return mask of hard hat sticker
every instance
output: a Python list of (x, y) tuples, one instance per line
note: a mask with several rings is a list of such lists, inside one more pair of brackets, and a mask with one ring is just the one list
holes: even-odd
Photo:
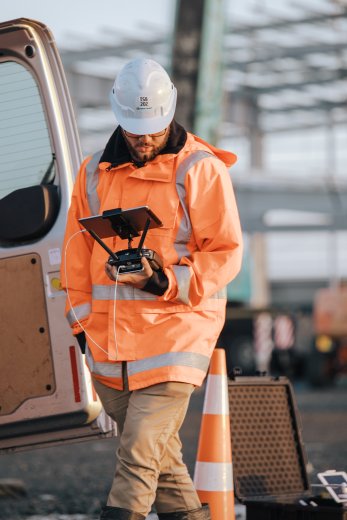
[(136, 108), (137, 110), (141, 110), (152, 109), (152, 102), (150, 97), (146, 96), (139, 96), (141, 97), (137, 98), (137, 104)]

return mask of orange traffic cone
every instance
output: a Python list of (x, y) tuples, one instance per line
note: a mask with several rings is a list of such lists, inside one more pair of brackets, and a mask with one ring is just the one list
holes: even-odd
[(235, 520), (231, 449), (227, 374), (226, 369), (225, 350), (217, 348), (213, 354), (207, 379), (203, 411), (194, 476), (194, 484), (200, 499), (202, 503), (208, 503), (210, 507), (212, 520)]

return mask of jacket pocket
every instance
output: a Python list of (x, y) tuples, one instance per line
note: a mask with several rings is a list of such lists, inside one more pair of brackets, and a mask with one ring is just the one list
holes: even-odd
[(170, 193), (162, 192), (159, 193), (155, 188), (153, 188), (149, 197), (147, 205), (156, 215), (162, 223), (162, 226), (150, 230), (148, 234), (155, 235), (164, 235), (171, 234), (175, 226), (178, 212), (179, 201), (177, 196), (173, 197)]

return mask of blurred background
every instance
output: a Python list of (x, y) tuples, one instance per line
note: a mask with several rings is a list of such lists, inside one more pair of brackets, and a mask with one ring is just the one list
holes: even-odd
[[(134, 57), (147, 56), (157, 60), (169, 71), (179, 92), (176, 119), (188, 129), (214, 144), (238, 154), (238, 162), (230, 172), (238, 202), (246, 247), (242, 271), (228, 289), (227, 319), (218, 345), (225, 349), (229, 374), (269, 373), (288, 376), (295, 384), (309, 459), (308, 470), (313, 482), (319, 469), (346, 469), (347, 424), (347, 94), (347, 0), (140, 0), (100, 0), (93, 2), (60, 0), (58, 4), (50, 2), (16, 0), (1, 6), (1, 21), (24, 17), (36, 19), (46, 24), (52, 31), (60, 51), (74, 107), (83, 154), (87, 155), (103, 147), (117, 124), (109, 106), (108, 95), (117, 72), (125, 62)], [(18, 515), (53, 512), (96, 514), (107, 493), (113, 469), (113, 440), (97, 443), (6, 455), (1, 460), (0, 477), (22, 478), (29, 490), (27, 501), (3, 503), (0, 514), (4, 518), (18, 509)], [(183, 437), (189, 468), (193, 472), (203, 393), (198, 392), (189, 415), (195, 422), (184, 425)]]
[(347, 1), (342, 0), (152, 0), (147, 5), (137, 0), (126, 3), (100, 0), (96, 4), (62, 0), (53, 9), (50, 2), (18, 0), (2, 7), (1, 20), (26, 16), (45, 22), (52, 31), (61, 54), (74, 107), (83, 154), (87, 155), (103, 147), (117, 124), (109, 107), (108, 95), (118, 70), (129, 58), (149, 56), (160, 62), (170, 73), (179, 93), (176, 119), (187, 128), (216, 145), (235, 152), (239, 159), (231, 172), (239, 207), (246, 245), (242, 272), (228, 289), (229, 304), (226, 325), (218, 344), (226, 349), (229, 374), (238, 366), (246, 373), (268, 370), (308, 381), (315, 387), (330, 384), (346, 374), (347, 368), (347, 172)]

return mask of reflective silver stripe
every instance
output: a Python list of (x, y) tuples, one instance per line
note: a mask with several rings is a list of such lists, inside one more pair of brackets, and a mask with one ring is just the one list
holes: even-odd
[(89, 367), (90, 371), (97, 375), (108, 377), (113, 377), (122, 378), (122, 365), (120, 361), (119, 363), (113, 362), (108, 363), (96, 362), (94, 361), (93, 356), (87, 344), (85, 350), (87, 366)]
[(90, 303), (85, 303), (87, 304), (82, 304), (71, 309), (69, 310), (66, 316), (67, 319), (69, 324), (72, 325), (78, 320), (81, 320), (89, 315), (91, 311), (91, 307)]
[[(173, 269), (176, 279), (178, 287), (178, 295), (175, 301), (180, 301), (185, 304), (189, 305), (189, 292), (191, 277), (190, 268), (187, 266), (180, 266), (174, 265)], [(215, 293), (210, 296), (206, 301), (210, 299), (227, 299), (227, 289), (228, 288), (224, 287)]]
[(174, 275), (175, 275), (178, 287), (178, 294), (176, 300), (188, 305), (189, 303), (189, 292), (191, 277), (190, 268), (187, 266), (180, 266), (174, 265), (173, 268)]
[(91, 159), (86, 166), (86, 189), (89, 206), (92, 215), (97, 215), (100, 210), (100, 201), (97, 192), (97, 187), (99, 178), (98, 175), (99, 171), (98, 166), (103, 151), (99, 151), (94, 154)]
[(117, 300), (148, 300), (152, 301), (159, 300), (157, 296), (141, 290), (132, 287), (127, 285), (118, 285), (116, 291), (115, 290), (115, 285), (92, 285), (92, 296), (93, 300), (101, 300), (103, 301), (114, 300), (115, 291)]
[(187, 244), (191, 236), (192, 228), (186, 201), (186, 197), (185, 180), (187, 172), (199, 161), (207, 157), (214, 157), (212, 154), (206, 151), (200, 150), (189, 155), (180, 165), (176, 173), (176, 187), (179, 199), (184, 213), (176, 236), (174, 246), (180, 260), (184, 256), (188, 256), (189, 252), (187, 248)]
[[(160, 299), (158, 297), (150, 293), (128, 286), (118, 286), (116, 295), (118, 300), (137, 301), (155, 301)], [(187, 290), (189, 291), (190, 276), (189, 267), (185, 266), (180, 266), (174, 265), (173, 268), (179, 288), (179, 300), (186, 304), (189, 303)], [(102, 301), (113, 301), (115, 293), (115, 286), (109, 285), (93, 285), (92, 290), (92, 299)], [(226, 299), (226, 286), (214, 294), (210, 296), (210, 299)]]
[(128, 375), (134, 375), (141, 372), (158, 368), (172, 366), (185, 366), (198, 369), (204, 372), (206, 372), (208, 368), (210, 359), (209, 357), (199, 353), (187, 352), (171, 352), (154, 356), (141, 360), (127, 362)]

